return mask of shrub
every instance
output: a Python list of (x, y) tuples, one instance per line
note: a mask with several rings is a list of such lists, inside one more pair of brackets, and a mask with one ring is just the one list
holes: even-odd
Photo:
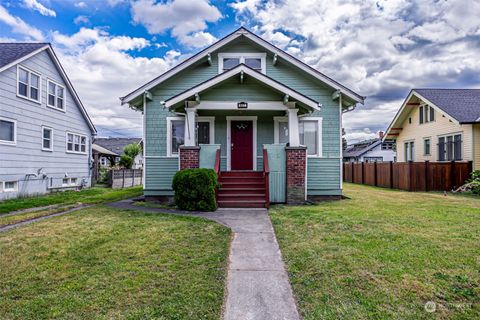
[(194, 169), (186, 169), (176, 173), (173, 179), (172, 187), (175, 193), (174, 197), (175, 203), (179, 209), (191, 211), (213, 211), (217, 209), (215, 194), (215, 191), (218, 186), (217, 176), (213, 169), (196, 168)]
[(134, 161), (132, 157), (129, 156), (124, 154), (120, 158), (119, 165), (122, 166), (127, 169), (131, 169)]
[(477, 194), (477, 195), (480, 194), (480, 170), (476, 170), (471, 173), (471, 178), (467, 181), (469, 185), (469, 189), (470, 189), (472, 193)]
[(135, 143), (133, 143), (124, 147), (123, 151), (125, 155), (129, 156), (133, 159), (135, 159), (135, 157), (142, 153), (142, 149), (140, 145)]

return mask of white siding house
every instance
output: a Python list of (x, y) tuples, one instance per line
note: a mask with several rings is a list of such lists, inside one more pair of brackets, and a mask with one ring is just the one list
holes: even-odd
[(73, 88), (50, 45), (43, 43), (0, 43), (0, 200), (22, 196), (27, 196), (47, 193), (56, 190), (75, 188), (79, 186), (90, 186), (91, 176), (91, 142), (96, 130), (80, 100)]

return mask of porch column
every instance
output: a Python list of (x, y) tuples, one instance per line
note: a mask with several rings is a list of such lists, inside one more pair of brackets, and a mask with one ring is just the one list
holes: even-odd
[(188, 147), (195, 146), (196, 144), (196, 130), (195, 126), (196, 116), (196, 109), (190, 108), (186, 108), (185, 135), (185, 140), (184, 145)]
[(288, 119), (289, 141), (289, 146), (292, 147), (296, 147), (300, 146), (299, 129), (298, 113), (298, 109), (289, 109), (287, 110), (288, 114)]

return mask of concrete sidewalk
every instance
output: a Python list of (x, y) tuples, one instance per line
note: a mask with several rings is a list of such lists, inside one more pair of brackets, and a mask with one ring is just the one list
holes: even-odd
[(230, 250), (227, 283), (227, 292), (224, 310), (224, 320), (295, 320), (300, 319), (295, 303), (288, 277), (268, 213), (267, 209), (220, 209), (215, 212), (202, 212), (190, 213), (183, 211), (169, 210), (158, 208), (151, 208), (132, 205), (130, 200), (125, 200), (108, 205), (118, 208), (151, 212), (166, 213), (200, 217), (210, 219), (228, 227), (233, 231), (233, 239)]

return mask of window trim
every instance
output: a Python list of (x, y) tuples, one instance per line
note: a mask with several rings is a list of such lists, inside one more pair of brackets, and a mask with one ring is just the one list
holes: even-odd
[[(423, 155), (426, 156), (431, 156), (432, 154), (432, 138), (430, 137), (423, 137)], [(425, 144), (428, 139), (430, 144), (429, 147), (429, 152), (427, 155), (425, 148)]]
[[(46, 93), (46, 106), (49, 108), (66, 113), (66, 91), (65, 86), (64, 86), (53, 80), (49, 78), (47, 78)], [(48, 100), (49, 92), (49, 86), (50, 82), (56, 86), (55, 91), (55, 105), (53, 105), (49, 104), (49, 98)], [(58, 97), (57, 94), (57, 87), (61, 87), (62, 88), (64, 93), (63, 100), (63, 109), (56, 106)]]
[(223, 71), (223, 62), (224, 58), (238, 58), (239, 60), (239, 64), (244, 64), (245, 62), (245, 58), (260, 58), (261, 62), (261, 73), (266, 74), (266, 53), (264, 52), (225, 52), (221, 53), (218, 53), (218, 73), (220, 74), (228, 70)]
[[(405, 162), (409, 162), (410, 161), (414, 162), (415, 160), (415, 139), (411, 139), (407, 140), (404, 140), (403, 143), (404, 150), (405, 154), (404, 156)], [(408, 150), (405, 150), (405, 144), (408, 144)], [(412, 142), (413, 144), (413, 153), (412, 150)], [(411, 155), (411, 159), (409, 159), (409, 155)]]
[[(440, 162), (462, 161), (464, 160), (464, 135), (463, 131), (461, 132), (456, 132), (444, 134), (437, 135), (437, 161)], [(448, 160), (447, 139), (447, 137), (451, 136), (452, 137), (453, 149), (455, 144), (455, 137), (456, 135), (460, 135), (460, 142), (461, 142), (460, 146), (461, 158), (458, 160), (452, 159), (454, 160)], [(443, 137), (444, 139), (445, 137), (445, 147), (444, 151), (445, 155), (445, 160), (440, 160), (439, 154), (440, 150), (439, 146), (438, 148), (439, 143), (439, 139)], [(453, 150), (453, 158), (455, 158), (455, 150), (454, 148)]]
[[(16, 93), (17, 97), (28, 100), (34, 102), (38, 104), (41, 104), (42, 98), (42, 77), (40, 73), (33, 70), (22, 65), (18, 64), (17, 65), (17, 78), (16, 89), (17, 87)], [(19, 84), (20, 82), (19, 77), (20, 69), (22, 69), (27, 72), (29, 73), (28, 78), (29, 84), (28, 82), (27, 89), (27, 96), (24, 96), (19, 93)], [(31, 74), (36, 74), (39, 78), (38, 96), (38, 100), (32, 99), (30, 96), (31, 90), (30, 92), (31, 84)]]
[[(66, 131), (65, 136), (65, 149), (66, 153), (76, 154), (80, 154), (84, 155), (87, 154), (89, 141), (86, 135), (69, 131)], [(80, 148), (78, 149), (81, 151), (68, 150), (68, 134), (72, 134), (75, 138), (75, 136), (79, 136), (80, 138), (80, 145), (79, 143)], [(81, 149), (81, 138), (84, 137), (85, 137), (85, 152), (82, 152)], [(73, 148), (74, 150), (74, 145), (75, 143), (73, 141)]]
[[(166, 117), (167, 125), (167, 157), (177, 158), (180, 156), (177, 154), (173, 154), (172, 151), (171, 135), (172, 125), (172, 121), (183, 121), (185, 124), (185, 117), (175, 116), (170, 117)], [(208, 122), (210, 127), (210, 133), (209, 131), (210, 139), (210, 144), (215, 144), (215, 117), (203, 116), (197, 116), (195, 123), (202, 122)]]
[[(17, 192), (18, 190), (18, 181), (12, 180), (8, 181), (2, 181), (2, 187), (1, 191), (4, 192)], [(8, 188), (8, 190), (5, 186), (7, 182), (13, 182), (14, 184), (14, 188)]]
[[(434, 122), (436, 121), (436, 110), (430, 104), (424, 103), (419, 106), (418, 111), (419, 109), (419, 125), (422, 125)], [(434, 114), (433, 120), (431, 119), (432, 111), (433, 109), (433, 116)], [(424, 121), (420, 121), (420, 120), (420, 119)]]
[[(323, 117), (299, 117), (298, 119), (299, 123), (303, 121), (317, 121), (317, 154), (307, 155), (308, 158), (323, 158), (323, 143), (322, 139), (323, 123)], [(288, 117), (278, 116), (274, 116), (274, 143), (279, 145), (279, 122), (288, 122)]]
[[(53, 128), (48, 126), (43, 126), (42, 124), (41, 129), (41, 150), (44, 151), (53, 152)], [(45, 140), (44, 136), (44, 132), (45, 128), (46, 130), (50, 130), (51, 134), (50, 139), (50, 148), (44, 148), (44, 140)]]
[(0, 117), (0, 121), (1, 120), (8, 122), (12, 122), (14, 125), (14, 133), (13, 137), (14, 139), (13, 141), (5, 140), (1, 140), (0, 138), (0, 144), (7, 145), (16, 145), (17, 143), (17, 122), (16, 120), (4, 117)]

